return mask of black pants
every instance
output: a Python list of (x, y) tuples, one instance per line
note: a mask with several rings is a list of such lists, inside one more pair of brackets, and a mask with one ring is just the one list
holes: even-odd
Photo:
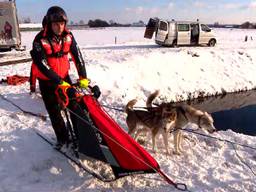
[[(58, 103), (57, 97), (55, 93), (56, 87), (58, 86), (51, 82), (52, 81), (39, 80), (39, 86), (41, 93), (45, 106), (50, 118), (52, 126), (56, 135), (57, 139), (58, 142), (63, 144), (68, 142), (69, 140), (69, 134), (68, 129), (64, 120), (61, 114), (61, 109)], [(73, 116), (75, 115), (70, 114), (72, 123), (74, 126), (76, 123), (76, 117)], [(73, 106), (71, 101), (68, 107), (74, 110), (74, 104)], [(68, 76), (65, 80), (70, 83), (71, 83), (70, 79)]]

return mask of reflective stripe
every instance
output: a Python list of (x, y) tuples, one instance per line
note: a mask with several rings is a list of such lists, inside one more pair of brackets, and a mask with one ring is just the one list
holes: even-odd
[(46, 60), (44, 59), (43, 58), (42, 63), (49, 71), (50, 67), (49, 65), (48, 65)]

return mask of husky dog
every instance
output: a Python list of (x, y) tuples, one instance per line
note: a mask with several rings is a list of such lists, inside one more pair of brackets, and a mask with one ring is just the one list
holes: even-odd
[(187, 105), (176, 105), (178, 106), (173, 106), (176, 112), (176, 115), (175, 124), (172, 131), (174, 132), (174, 141), (175, 153), (177, 154), (181, 154), (181, 146), (182, 140), (181, 129), (185, 127), (188, 123), (193, 123), (197, 125), (198, 127), (206, 130), (210, 133), (212, 133), (216, 131), (216, 130), (213, 124), (213, 119), (210, 114), (194, 108), (194, 107)]
[(147, 110), (136, 110), (132, 108), (136, 104), (137, 100), (135, 99), (128, 102), (125, 108), (125, 111), (127, 114), (126, 122), (128, 127), (128, 132), (132, 137), (133, 135), (135, 140), (136, 140), (139, 134), (143, 132), (150, 131), (152, 135), (152, 148), (155, 153), (155, 138), (158, 133), (162, 134), (167, 154), (169, 154), (168, 145), (168, 132), (169, 134), (171, 128), (174, 124), (174, 120), (176, 119), (176, 113), (172, 108), (172, 106), (167, 104), (163, 105), (153, 108), (151, 103), (159, 93), (159, 91), (156, 91), (148, 97), (146, 104), (146, 105), (151, 107), (149, 109)]
[[(181, 146), (182, 140), (181, 129), (185, 127), (188, 123), (192, 123), (197, 124), (198, 127), (206, 130), (210, 133), (212, 133), (216, 131), (216, 130), (213, 124), (213, 119), (210, 114), (194, 108), (194, 107), (185, 104), (183, 105), (177, 105), (173, 104), (173, 105), (167, 103), (163, 103), (157, 106), (163, 108), (167, 105), (169, 106), (169, 110), (172, 114), (172, 117), (175, 117), (174, 122), (172, 126), (170, 126), (171, 132), (174, 132), (174, 142), (175, 154), (181, 154)], [(149, 96), (147, 103), (147, 107), (149, 111), (155, 108), (152, 108), (152, 102), (158, 94), (158, 92), (155, 92)]]

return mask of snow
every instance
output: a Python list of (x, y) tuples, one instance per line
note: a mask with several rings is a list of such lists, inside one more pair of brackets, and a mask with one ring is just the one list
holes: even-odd
[[(254, 30), (222, 29), (214, 29), (218, 43), (216, 47), (190, 47), (166, 48), (156, 45), (153, 40), (143, 39), (144, 28), (108, 28), (102, 29), (77, 30), (73, 31), (85, 59), (88, 76), (92, 81), (97, 83), (103, 92), (99, 103), (111, 106), (123, 107), (130, 99), (138, 98), (137, 106), (145, 106), (146, 97), (157, 88), (161, 94), (159, 101), (178, 101), (186, 99), (191, 95), (195, 97), (201, 94), (208, 95), (251, 89), (256, 87), (255, 73), (256, 69), (256, 50)], [(49, 137), (55, 138), (49, 120), (43, 121), (37, 118), (21, 114), (19, 110), (0, 98), (0, 191), (25, 191), (58, 191), (63, 192), (70, 191), (74, 192), (85, 191), (177, 191), (161, 179), (157, 174), (151, 175), (126, 177), (110, 184), (100, 182), (80, 170), (55, 151), (35, 134), (34, 129), (38, 129)], [(239, 191), (256, 191), (255, 175), (238, 159), (233, 148), (230, 144), (187, 133), (183, 133), (190, 138), (183, 143), (183, 153), (179, 156), (172, 154), (166, 156), (161, 137), (157, 141), (157, 153), (152, 153), (150, 134), (146, 139), (144, 147), (159, 163), (164, 172), (177, 182), (186, 183), (190, 191), (214, 191), (218, 192)], [(9, 86), (1, 84), (0, 93), (24, 109), (38, 113), (47, 114), (40, 96), (29, 94), (29, 84), (18, 86)], [(229, 131), (214, 132), (213, 136), (256, 147), (256, 137), (240, 134)], [(28, 57), (32, 41), (37, 32), (22, 32), (22, 43), (27, 46), (27, 51), (21, 53), (13, 51), (0, 56), (0, 61)], [(30, 63), (23, 63), (18, 65), (8, 66), (1, 66), (0, 79), (12, 74), (29, 75)], [(256, 171), (256, 150), (236, 146), (237, 153)], [(126, 130), (125, 114), (115, 111), (109, 111), (110, 115)], [(78, 78), (74, 66), (71, 70), (72, 79)], [(169, 147), (173, 151), (173, 136), (169, 137)], [(248, 41), (244, 42), (245, 35), (249, 37)], [(115, 46), (115, 36), (118, 40)], [(189, 129), (195, 126), (189, 124)], [(251, 35), (254, 40), (250, 39)]]
[(19, 27), (24, 29), (29, 28), (41, 28), (42, 26), (42, 24), (40, 23), (22, 23), (18, 25), (20, 26)]

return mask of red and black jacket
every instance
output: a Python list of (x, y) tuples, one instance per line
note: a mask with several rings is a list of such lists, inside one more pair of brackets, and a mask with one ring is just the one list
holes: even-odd
[(33, 42), (33, 47), (30, 53), (33, 61), (31, 68), (30, 85), (35, 87), (36, 79), (45, 80), (49, 80), (56, 84), (60, 84), (61, 81), (67, 77), (70, 66), (68, 55), (69, 54), (71, 55), (72, 59), (75, 64), (80, 78), (86, 78), (86, 73), (85, 64), (81, 53), (79, 49), (72, 33), (67, 30), (65, 30), (61, 36), (56, 36), (51, 33), (47, 33), (44, 29), (42, 31), (38, 33)]

